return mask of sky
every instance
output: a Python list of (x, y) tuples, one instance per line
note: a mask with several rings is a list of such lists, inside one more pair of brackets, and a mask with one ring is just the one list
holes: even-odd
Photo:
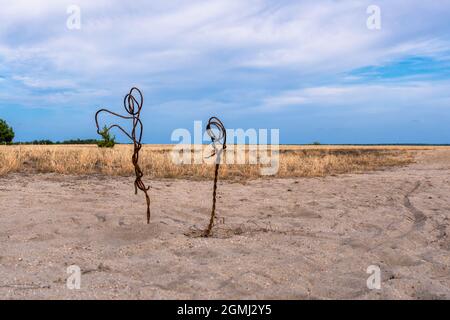
[[(0, 1), (0, 118), (5, 120), (16, 130), (15, 142), (42, 139), (61, 140), (77, 138), (97, 138), (94, 119), (95, 110), (105, 107), (123, 113), (123, 96), (135, 85), (145, 93), (141, 118), (144, 124), (143, 143), (171, 143), (171, 132), (178, 128), (193, 130), (195, 120), (206, 122), (210, 116), (219, 116), (227, 128), (258, 129), (279, 129), (280, 142), (290, 144), (319, 142), (332, 144), (409, 143), (450, 143), (450, 0), (432, 1), (406, 0), (369, 1), (343, 0), (300, 1), (236, 0), (178, 1), (66, 0)], [(77, 17), (72, 5), (79, 9), (80, 27), (73, 27)], [(101, 123), (112, 124), (116, 119), (104, 117)], [(116, 135), (120, 142), (127, 142), (118, 131)]]

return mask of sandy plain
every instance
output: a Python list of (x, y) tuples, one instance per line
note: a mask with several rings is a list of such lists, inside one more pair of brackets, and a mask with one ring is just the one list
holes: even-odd
[[(0, 298), (9, 299), (295, 299), (450, 299), (450, 149), (416, 151), (414, 164), (359, 174), (344, 174), (324, 177), (256, 179), (242, 182), (218, 181), (218, 218), (213, 237), (203, 238), (194, 236), (208, 223), (211, 204), (212, 182), (177, 179), (154, 179), (150, 181), (152, 217), (150, 226), (145, 222), (145, 202), (142, 194), (134, 195), (133, 177), (111, 177), (100, 175), (68, 175), (52, 173), (10, 173), (0, 178)], [(67, 269), (71, 264), (81, 267), (81, 289), (69, 290), (66, 285)], [(366, 286), (369, 265), (379, 266), (381, 273), (381, 290), (371, 290)]]

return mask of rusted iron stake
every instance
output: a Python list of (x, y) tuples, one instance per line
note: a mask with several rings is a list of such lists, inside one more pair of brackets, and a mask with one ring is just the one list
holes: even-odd
[[(135, 171), (136, 178), (134, 183), (136, 195), (138, 189), (144, 192), (145, 194), (147, 206), (147, 223), (150, 224), (150, 198), (148, 194), (150, 187), (146, 187), (142, 180), (143, 173), (139, 165), (139, 151), (141, 150), (142, 146), (141, 142), (143, 133), (143, 125), (140, 119), (140, 115), (143, 104), (143, 96), (141, 91), (134, 86), (124, 98), (124, 107), (129, 116), (125, 116), (106, 109), (101, 109), (96, 112), (95, 116), (95, 120), (98, 134), (100, 134), (100, 129), (98, 119), (98, 115), (103, 112), (105, 112), (123, 119), (132, 119), (133, 126), (130, 134), (119, 125), (114, 123), (105, 130), (108, 131), (115, 127), (121, 130), (133, 142), (134, 150), (132, 157), (132, 161)], [(135, 134), (137, 130), (139, 134)], [(137, 93), (137, 96), (133, 95)]]
[[(209, 224), (207, 228), (204, 232), (204, 237), (210, 237), (214, 223), (215, 216), (216, 202), (217, 184), (220, 164), (223, 152), (226, 148), (226, 130), (222, 122), (216, 117), (211, 117), (207, 123), (206, 130), (211, 139), (213, 148), (213, 152), (209, 157), (216, 156), (213, 192), (213, 199), (211, 215)], [(219, 144), (219, 147), (216, 145)]]

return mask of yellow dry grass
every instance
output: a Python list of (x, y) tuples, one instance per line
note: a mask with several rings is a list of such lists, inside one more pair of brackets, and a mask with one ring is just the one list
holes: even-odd
[[(24, 145), (22, 146), (0, 146), (0, 176), (12, 172), (50, 172), (79, 175), (90, 174), (119, 175), (127, 176), (134, 174), (134, 169), (131, 163), (132, 145), (117, 145), (112, 149), (101, 149), (94, 145), (62, 145), (40, 146)], [(279, 170), (275, 177), (315, 177), (335, 174), (364, 172), (388, 167), (405, 165), (412, 162), (414, 150), (419, 150), (440, 147), (381, 146), (280, 146), (279, 157)], [(141, 151), (139, 161), (142, 169), (147, 177), (156, 178), (185, 178), (194, 179), (211, 178), (213, 174), (212, 164), (192, 164), (178, 165), (173, 163), (171, 157), (172, 145), (145, 145)], [(227, 164), (221, 166), (221, 177), (235, 179), (250, 179), (260, 177), (260, 169), (263, 165), (253, 165), (248, 164)]]

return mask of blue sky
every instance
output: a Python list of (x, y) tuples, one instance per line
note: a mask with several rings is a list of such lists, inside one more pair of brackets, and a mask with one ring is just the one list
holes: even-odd
[[(145, 125), (144, 143), (169, 143), (172, 131), (177, 128), (193, 129), (193, 120), (206, 120), (213, 115), (220, 117), (228, 128), (279, 128), (281, 143), (310, 143), (314, 141), (325, 143), (450, 143), (450, 0), (428, 2), (415, 0), (365, 1), (359, 0), (286, 1), (240, 0), (179, 1), (60, 0), (0, 1), (0, 116), (14, 127), (17, 141), (40, 139), (61, 140), (75, 138), (96, 138), (93, 115), (100, 106), (122, 112), (122, 97), (133, 86), (141, 87), (145, 97), (142, 119)], [(81, 8), (81, 30), (71, 30), (66, 27), (68, 6), (73, 4)], [(377, 5), (381, 11), (381, 30), (371, 30), (366, 26), (368, 5)]]

